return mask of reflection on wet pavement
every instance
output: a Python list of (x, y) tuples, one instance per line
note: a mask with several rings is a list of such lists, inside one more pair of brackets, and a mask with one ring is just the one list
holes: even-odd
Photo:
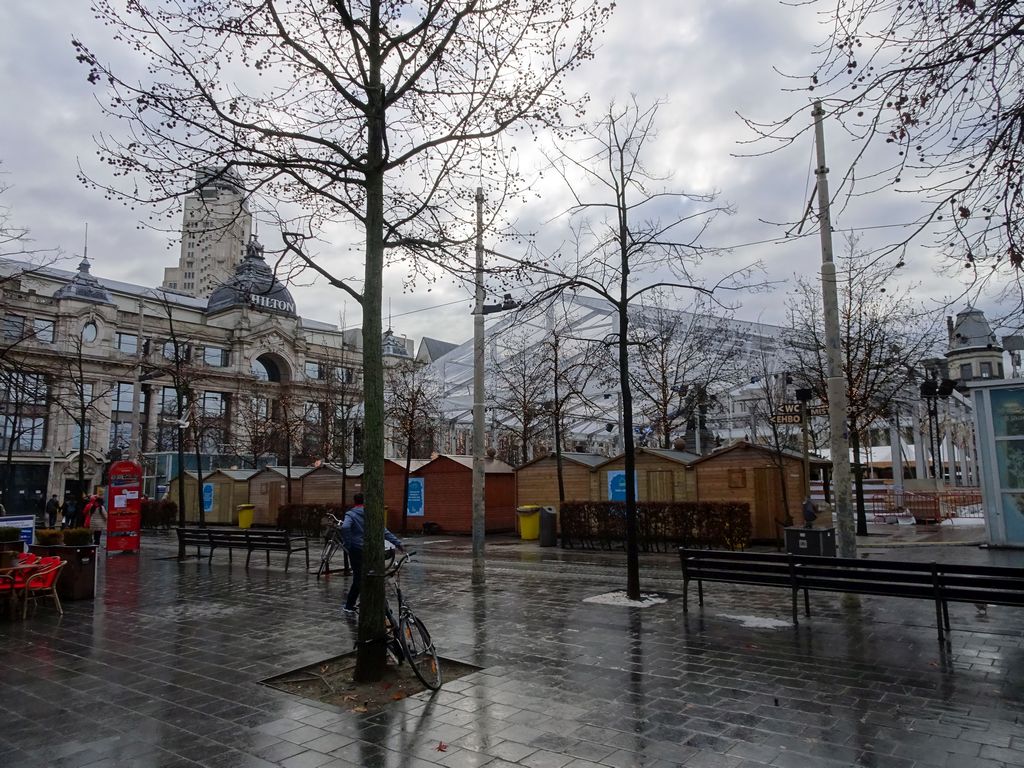
[[(296, 569), (242, 567), (240, 563), (162, 560), (171, 550), (150, 536), (141, 556), (119, 555), (102, 562), (96, 602), (67, 603), (63, 619), (43, 607), (27, 622), (0, 621), (0, 766), (248, 766), (402, 768), (485, 766), (492, 768), (668, 768), (672, 766), (962, 766), (976, 768), (1024, 764), (1024, 611), (996, 606), (981, 614), (973, 605), (950, 607), (953, 630), (948, 652), (935, 642), (932, 605), (904, 600), (812, 596), (814, 618), (790, 627), (786, 592), (708, 585), (705, 611), (683, 616), (679, 600), (639, 609), (582, 602), (623, 586), (622, 553), (552, 550), (517, 544), (489, 547), (486, 587), (469, 585), (469, 541), (454, 539), (424, 547), (406, 582), (408, 596), (433, 632), (441, 654), (483, 667), (432, 695), (417, 695), (370, 716), (311, 703), (259, 685), (259, 680), (353, 648), (352, 625), (342, 620), (339, 605), (349, 582), (339, 575), (321, 581)], [(966, 548), (864, 549), (867, 557), (935, 558), (1021, 565), (1021, 555)], [(675, 557), (644, 556), (643, 589), (676, 595), (682, 591)]]

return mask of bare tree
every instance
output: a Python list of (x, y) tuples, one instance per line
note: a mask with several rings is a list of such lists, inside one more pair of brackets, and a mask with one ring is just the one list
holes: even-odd
[(524, 464), (530, 459), (530, 446), (547, 430), (548, 420), (543, 403), (548, 397), (550, 390), (551, 361), (548, 355), (538, 355), (536, 349), (528, 348), (528, 338), (523, 333), (511, 333), (501, 337), (500, 342), (492, 347), (492, 358), (487, 370), (490, 375), (489, 406), (500, 424), (518, 450), (518, 460), (509, 463)]
[(672, 448), (674, 433), (692, 426), (697, 435), (695, 446), (701, 446), (700, 435), (710, 392), (736, 382), (738, 371), (737, 346), (731, 336), (726, 317), (715, 313), (714, 303), (699, 293), (689, 305), (681, 309), (670, 307), (664, 297), (656, 294), (640, 310), (631, 326), (630, 339), (637, 349), (631, 372), (631, 383), (640, 401), (638, 411), (651, 426), (662, 448)]
[[(1024, 219), (1024, 135), (1019, 128), (1024, 99), (1019, 83), (1024, 77), (1024, 17), (1016, 0), (921, 0), (912, 3), (899, 0), (812, 0), (811, 4), (824, 5), (819, 14), (826, 31), (816, 69), (801, 86), (824, 101), (828, 114), (838, 120), (859, 146), (835, 193), (837, 198), (889, 188), (911, 194), (925, 204), (924, 212), (889, 249), (901, 257), (910, 243), (932, 238), (947, 267), (963, 273), (966, 266), (980, 283), (994, 277), (1020, 300), (1024, 258), (1021, 223)], [(762, 137), (788, 145), (810, 126), (809, 112), (803, 108), (774, 123), (762, 124), (747, 121)]]
[[(852, 450), (857, 502), (857, 534), (864, 535), (868, 532), (863, 495), (863, 468), (860, 462), (862, 437), (875, 421), (887, 416), (896, 397), (914, 381), (916, 366), (933, 351), (940, 337), (935, 317), (926, 314), (914, 297), (913, 287), (899, 287), (893, 268), (873, 262), (858, 249), (857, 238), (847, 237), (845, 255), (837, 259), (843, 371), (846, 382), (848, 404), (847, 419)], [(817, 280), (799, 278), (788, 307), (793, 336), (794, 378), (828, 403), (826, 382), (828, 367), (822, 312), (821, 287)]]
[(439, 412), (438, 407), (442, 394), (442, 385), (426, 364), (413, 360), (402, 360), (386, 370), (385, 397), (385, 420), (396, 443), (400, 444), (404, 454), (405, 464), (402, 521), (403, 534), (408, 530), (408, 480), (411, 469), (411, 462), (414, 457), (426, 458), (434, 448), (435, 433)]
[[(704, 285), (691, 271), (705, 253), (699, 239), (716, 215), (728, 209), (714, 205), (714, 195), (695, 195), (666, 188), (667, 179), (650, 172), (645, 161), (654, 139), (654, 126), (659, 104), (644, 108), (634, 101), (625, 107), (613, 104), (599, 121), (585, 129), (581, 140), (569, 150), (558, 151), (552, 162), (565, 182), (574, 201), (568, 212), (573, 228), (574, 254), (552, 261), (549, 266), (532, 265), (541, 276), (536, 301), (541, 303), (566, 290), (591, 292), (614, 307), (618, 327), (605, 340), (616, 349), (619, 384), (622, 393), (626, 488), (627, 594), (630, 599), (640, 599), (636, 509), (630, 341), (630, 315), (635, 305), (650, 291), (694, 291), (711, 295), (734, 281), (738, 273), (715, 285)], [(663, 210), (675, 209), (666, 219), (660, 218)]]
[(0, 364), (0, 446), (6, 458), (2, 470), (2, 498), (10, 513), (12, 509), (14, 473), (14, 452), (24, 450), (42, 450), (45, 433), (43, 426), (46, 420), (49, 397), (49, 379), (44, 370), (34, 367), (19, 359), (10, 356)]
[(276, 437), (276, 427), (274, 414), (273, 393), (267, 386), (253, 379), (249, 384), (240, 383), (232, 398), (232, 402), (235, 416), (234, 443), (236, 453), (252, 458), (254, 468), (258, 468), (261, 460), (275, 451)]
[(551, 386), (551, 399), (549, 403), (550, 418), (553, 428), (559, 503), (565, 502), (563, 454), (565, 436), (573, 423), (581, 419), (589, 421), (598, 408), (588, 395), (589, 383), (607, 372), (609, 359), (605, 343), (573, 337), (567, 317), (556, 319), (552, 316), (552, 326), (547, 338), (541, 343), (545, 358), (549, 359), (548, 370)]
[(778, 355), (760, 344), (751, 360), (750, 372), (754, 397), (745, 401), (749, 404), (750, 434), (752, 443), (766, 443), (772, 448), (771, 459), (777, 470), (784, 511), (783, 525), (793, 525), (786, 474), (786, 463), (783, 451), (799, 449), (797, 431), (789, 424), (780, 424), (775, 417), (781, 412), (780, 406), (788, 401), (787, 392), (790, 381), (790, 376)]
[[(472, 158), (472, 176), (507, 181), (504, 150), (496, 138), (514, 125), (558, 125), (570, 104), (558, 86), (566, 73), (591, 55), (593, 38), (611, 10), (603, 0), (498, 0), (494, 2), (429, 0), (414, 5), (380, 0), (225, 0), (219, 3), (171, 4), (138, 0), (122, 11), (119, 3), (96, 0), (95, 11), (150, 69), (147, 83), (115, 72), (81, 41), (74, 42), (80, 60), (89, 68), (89, 79), (108, 90), (107, 111), (131, 127), (128, 139), (100, 140), (103, 159), (132, 178), (117, 190), (128, 199), (167, 200), (195, 188), (196, 170), (223, 167), (242, 178), (249, 191), (277, 201), (289, 254), (361, 304), (364, 361), (366, 542), (355, 679), (377, 681), (384, 670), (383, 496), (384, 438), (381, 297), (386, 248), (409, 260), (412, 275), (440, 251), (449, 268), (464, 269), (460, 254), (473, 233), (459, 224), (473, 219), (473, 202), (466, 174)], [(334, 272), (312, 253), (312, 239), (326, 222), (355, 224), (365, 252), (362, 282)], [(134, 192), (141, 176), (147, 192)]]
[(102, 401), (113, 390), (113, 382), (100, 379), (86, 373), (88, 354), (81, 335), (73, 335), (67, 341), (67, 346), (56, 359), (51, 376), (60, 392), (53, 399), (59, 410), (66, 414), (75, 426), (78, 455), (77, 467), (78, 503), (83, 503), (86, 494), (85, 483), (85, 452), (90, 445), (98, 445), (91, 427), (103, 417)]

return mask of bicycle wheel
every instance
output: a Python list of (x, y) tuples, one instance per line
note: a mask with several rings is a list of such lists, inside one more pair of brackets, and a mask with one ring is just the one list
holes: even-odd
[(330, 565), (332, 557), (336, 552), (339, 546), (335, 537), (331, 536), (325, 544), (323, 549), (319, 566), (317, 573), (317, 577), (330, 572)]
[(442, 685), (442, 677), (438, 657), (433, 643), (428, 631), (421, 621), (410, 612), (406, 611), (399, 620), (399, 638), (407, 659), (415, 674), (426, 687), (432, 690), (436, 690)]
[(385, 619), (385, 624), (387, 640), (387, 652), (393, 659), (396, 664), (400, 664), (405, 657), (402, 644), (397, 633), (397, 627), (392, 614), (390, 608), (386, 608)]

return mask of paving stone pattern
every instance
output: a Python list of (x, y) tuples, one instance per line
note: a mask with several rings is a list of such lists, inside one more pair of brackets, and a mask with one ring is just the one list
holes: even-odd
[[(226, 558), (178, 563), (167, 543), (150, 535), (140, 556), (117, 555), (101, 563), (97, 601), (68, 603), (62, 619), (44, 604), (29, 622), (0, 620), (0, 766), (270, 768), (513, 768), (821, 767), (984, 768), (1024, 765), (1024, 610), (992, 607), (982, 614), (972, 605), (951, 607), (952, 643), (947, 653), (937, 644), (930, 604), (868, 597), (853, 606), (838, 596), (812, 596), (813, 617), (794, 629), (744, 627), (745, 618), (789, 619), (788, 592), (708, 585), (706, 608), (684, 617), (680, 599), (641, 610), (581, 602), (583, 598), (623, 586), (622, 553), (547, 550), (506, 540), (488, 546), (487, 586), (471, 587), (467, 540), (422, 542), (405, 582), (407, 595), (433, 633), (443, 655), (481, 666), (483, 670), (369, 716), (306, 701), (258, 684), (258, 680), (352, 649), (354, 625), (339, 613), (348, 580), (338, 575), (321, 581), (297, 568), (228, 565)], [(965, 548), (864, 550), (869, 557), (936, 558), (1023, 565), (1022, 555)], [(679, 594), (678, 561), (663, 555), (644, 557), (643, 588)]]

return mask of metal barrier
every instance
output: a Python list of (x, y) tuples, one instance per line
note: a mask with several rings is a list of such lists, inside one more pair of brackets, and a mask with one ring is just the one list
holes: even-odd
[(983, 518), (982, 499), (980, 489), (974, 488), (960, 488), (932, 492), (890, 489), (883, 494), (874, 494), (870, 500), (866, 500), (868, 510), (874, 514), (876, 519), (885, 520), (905, 516), (912, 516), (917, 523), (938, 523), (951, 518)]

